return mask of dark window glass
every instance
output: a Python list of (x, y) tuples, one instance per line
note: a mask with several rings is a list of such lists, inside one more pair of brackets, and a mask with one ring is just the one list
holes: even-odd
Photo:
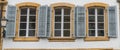
[(104, 30), (98, 30), (98, 36), (104, 36)]
[(95, 30), (89, 30), (89, 36), (95, 36)]
[(70, 30), (64, 30), (64, 36), (68, 36), (66, 37), (70, 36)]
[(64, 22), (70, 22), (70, 16), (64, 16)]
[(20, 18), (20, 22), (26, 22), (27, 20), (27, 16), (21, 16)]
[(97, 11), (98, 15), (104, 15), (104, 9), (102, 8), (98, 8)]
[(95, 29), (95, 23), (89, 23), (89, 29)]
[(89, 16), (89, 22), (95, 22), (95, 16)]
[(29, 36), (35, 36), (35, 30), (29, 30)]
[(69, 9), (65, 8), (64, 11), (64, 15), (70, 15), (70, 9), (68, 8)]
[(104, 23), (98, 23), (98, 29), (104, 29)]
[(27, 15), (27, 8), (21, 8), (21, 15)]
[(55, 23), (55, 29), (61, 29), (61, 23)]
[(61, 22), (61, 16), (55, 16), (55, 22)]
[(70, 23), (64, 23), (64, 29), (70, 29)]
[(98, 22), (104, 22), (104, 17), (102, 16), (98, 16)]
[(61, 36), (61, 30), (55, 30), (55, 36)]
[(19, 36), (26, 36), (26, 30), (20, 30), (19, 32)]
[(89, 15), (95, 15), (95, 8), (89, 8), (88, 11)]
[(20, 29), (26, 29), (26, 23), (20, 23)]
[(35, 22), (36, 18), (35, 16), (30, 16), (29, 19), (30, 22)]
[(55, 9), (55, 15), (61, 15), (61, 9)]
[(29, 29), (35, 29), (35, 23), (29, 23)]
[(30, 8), (30, 15), (36, 15), (36, 8)]

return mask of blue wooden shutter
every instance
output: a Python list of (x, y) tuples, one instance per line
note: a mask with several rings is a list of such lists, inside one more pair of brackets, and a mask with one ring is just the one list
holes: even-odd
[(47, 14), (48, 6), (41, 6), (39, 10), (39, 16), (38, 14), (39, 20), (38, 18), (39, 23), (38, 21), (39, 25), (38, 27), (40, 28), (38, 28), (39, 32), (38, 33), (38, 37), (46, 37), (47, 29)]
[(108, 18), (109, 18), (108, 21), (109, 25), (108, 30), (109, 31), (108, 34), (109, 37), (117, 37), (117, 34), (116, 31), (117, 33), (116, 28), (116, 23), (117, 25), (116, 21), (117, 23), (116, 19), (117, 21), (116, 17), (117, 19), (116, 12), (116, 7), (114, 6), (113, 6), (109, 7), (108, 15), (109, 13)]
[(7, 16), (6, 14), (8, 21), (6, 27), (6, 37), (15, 37), (15, 23), (16, 19), (15, 21), (16, 15), (16, 7), (14, 6), (8, 5), (7, 12)]
[(75, 30), (76, 36), (77, 37), (85, 37), (85, 8), (81, 6), (78, 6), (74, 9), (76, 9), (75, 12), (75, 29), (76, 31)]
[(51, 22), (50, 24), (51, 18), (51, 12), (52, 14), (51, 9), (52, 8), (48, 7), (48, 11), (47, 22), (47, 36), (49, 39), (50, 35), (50, 26)]

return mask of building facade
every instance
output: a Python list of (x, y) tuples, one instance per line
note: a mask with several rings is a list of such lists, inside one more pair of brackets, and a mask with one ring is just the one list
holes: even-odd
[(116, 49), (120, 50), (120, 45), (119, 22), (119, 1), (117, 0), (48, 0), (50, 1), (46, 0), (5, 0), (3, 1), (1, 0), (0, 4), (1, 3), (6, 3), (2, 6), (5, 8), (1, 9), (6, 11), (0, 11), (3, 13), (2, 18), (6, 18), (8, 20), (7, 23), (6, 27), (4, 28), (5, 32), (3, 34), (3, 30), (1, 29), (1, 37), (2, 35), (1, 46), (2, 50), (118, 50)]

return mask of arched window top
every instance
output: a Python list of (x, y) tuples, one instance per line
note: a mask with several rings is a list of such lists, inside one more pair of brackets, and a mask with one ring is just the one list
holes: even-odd
[(61, 3), (57, 3), (51, 4), (52, 9), (54, 7), (63, 7), (61, 6), (70, 7), (75, 7), (75, 5), (70, 3), (60, 2)]
[(39, 7), (40, 5), (40, 4), (32, 2), (21, 2), (23, 3), (19, 3), (15, 6), (19, 7), (30, 6), (35, 7)]
[(85, 5), (86, 8), (91, 7), (97, 7), (95, 6), (99, 7), (103, 7), (107, 8), (108, 6), (108, 4), (99, 2), (95, 2), (86, 4)]

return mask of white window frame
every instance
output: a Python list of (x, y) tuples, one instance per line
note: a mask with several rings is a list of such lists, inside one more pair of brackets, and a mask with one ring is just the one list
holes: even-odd
[[(27, 21), (25, 22), (20, 22), (21, 16), (25, 16), (23, 15), (21, 15), (21, 11), (20, 9), (20, 14), (19, 23), (19, 27), (18, 36), (21, 37), (35, 37), (36, 35), (36, 34), (33, 36), (29, 36), (29, 35), (28, 31), (31, 30), (35, 30), (36, 32), (36, 29), (29, 29), (29, 23), (35, 23), (36, 25), (36, 22), (30, 22), (29, 19), (30, 16), (35, 16), (36, 18), (36, 13), (35, 15), (31, 15), (30, 12), (30, 8), (32, 7), (27, 7), (27, 14), (26, 18), (27, 16)], [(26, 23), (26, 29), (20, 29), (20, 23)], [(24, 36), (20, 36), (20, 32), (19, 34), (20, 30), (25, 30), (26, 31), (26, 35)], [(24, 8), (24, 7), (23, 6), (23, 8)], [(26, 8), (26, 7), (25, 6), (25, 8)], [(21, 9), (22, 9), (22, 8), (21, 7)]]
[[(104, 23), (104, 27), (105, 25), (105, 10), (104, 8), (103, 12), (104, 10), (103, 14), (104, 13), (103, 15), (98, 15), (97, 13), (97, 9), (100, 7), (92, 7), (95, 8), (95, 36), (90, 36), (89, 35), (89, 32), (88, 35), (89, 37), (100, 37), (104, 37), (105, 35), (105, 26), (104, 28), (104, 29), (99, 29), (100, 30), (104, 30), (104, 36), (98, 36), (98, 27), (98, 23)], [(104, 21), (102, 22), (98, 22), (98, 16), (103, 16), (104, 17)], [(88, 17), (90, 16), (88, 12)], [(88, 24), (89, 22), (89, 18), (88, 19)], [(89, 27), (89, 25), (87, 26)], [(89, 30), (89, 28), (87, 29)], [(89, 10), (88, 9), (88, 11), (89, 11)]]
[[(70, 34), (70, 36), (66, 37), (65, 35), (64, 37), (64, 30), (69, 30), (70, 32), (71, 27), (70, 29), (64, 29), (64, 23), (70, 23), (71, 25), (71, 21), (69, 22), (64, 22), (64, 16), (69, 16), (69, 18), (71, 14), (69, 15), (64, 15), (64, 9), (66, 9), (61, 7), (59, 8), (55, 8), (57, 9), (61, 9), (61, 15), (56, 15), (55, 12), (53, 13), (55, 14), (54, 17), (55, 20), (55, 16), (62, 16), (61, 17), (61, 29), (57, 29), (54, 28), (56, 27), (53, 28), (55, 29), (54, 31), (55, 32), (55, 31), (56, 30), (57, 30), (61, 30), (61, 36), (57, 36), (56, 37), (54, 32), (54, 35), (54, 37), (59, 38), (63, 38), (63, 37), (67, 38), (71, 37), (71, 34), (72, 33), (68, 33)], [(54, 24), (56, 23), (60, 23), (58, 22), (54, 22)], [(70, 9), (70, 11), (71, 11), (71, 10)]]

